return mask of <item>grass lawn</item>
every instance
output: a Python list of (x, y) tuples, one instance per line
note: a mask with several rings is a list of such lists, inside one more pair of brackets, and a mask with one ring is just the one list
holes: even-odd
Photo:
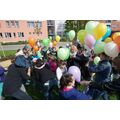
[[(13, 56), (15, 55), (16, 51), (17, 50), (7, 50), (5, 51), (4, 51), (6, 57)], [(3, 57), (4, 57), (3, 52), (1, 50), (0, 52), (0, 56)]]
[[(31, 83), (29, 86), (26, 86), (26, 89), (28, 93), (33, 99), (34, 100), (45, 100), (43, 98), (40, 90), (35, 90), (35, 89), (32, 85)], [(52, 92), (53, 98), (53, 100), (60, 100), (59, 95), (58, 89), (56, 89)], [(115, 93), (108, 93), (109, 95), (109, 100), (117, 100), (117, 97)], [(77, 85), (77, 89), (81, 91), (82, 91), (86, 88), (80, 85)], [(102, 100), (101, 97), (100, 100)]]

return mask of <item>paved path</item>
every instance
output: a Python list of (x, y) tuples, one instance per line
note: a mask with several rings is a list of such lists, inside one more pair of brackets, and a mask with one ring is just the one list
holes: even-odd
[(0, 62), (0, 65), (5, 68), (9, 68), (7, 67), (11, 64), (11, 60), (8, 60)]
[[(3, 45), (2, 48), (3, 46), (3, 50), (16, 50), (21, 49), (25, 46), (23, 45)], [(64, 46), (68, 43), (66, 42), (61, 42), (57, 45), (60, 46)], [(1, 47), (0, 49), (1, 51)]]

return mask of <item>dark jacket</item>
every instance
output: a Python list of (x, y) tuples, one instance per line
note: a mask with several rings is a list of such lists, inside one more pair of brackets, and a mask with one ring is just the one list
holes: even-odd
[(77, 89), (73, 88), (67, 91), (60, 90), (62, 91), (60, 91), (60, 95), (61, 99), (66, 100), (89, 100), (90, 98), (90, 97), (78, 91)]
[(40, 69), (41, 68), (33, 68), (32, 73), (32, 80), (34, 80), (41, 83), (42, 84), (43, 84), (49, 80), (54, 79), (56, 77), (52, 71), (45, 66), (44, 67)]
[(102, 83), (110, 81), (110, 75), (112, 67), (111, 66), (110, 62), (108, 60), (104, 60), (102, 61), (97, 65), (93, 65), (95, 64), (90, 65), (89, 70), (90, 72), (95, 73), (96, 73), (95, 77), (95, 81), (99, 83)]
[(7, 72), (6, 78), (4, 82), (3, 89), (3, 94), (6, 96), (10, 96), (18, 90), (20, 90), (22, 83), (23, 80), (28, 80), (29, 78), (29, 77), (26, 72), (26, 69), (21, 67), (16, 66), (15, 64), (11, 64), (8, 69), (8, 74)]

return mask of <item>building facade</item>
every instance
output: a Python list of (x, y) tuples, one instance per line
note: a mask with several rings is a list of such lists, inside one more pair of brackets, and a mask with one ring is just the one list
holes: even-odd
[(55, 20), (47, 20), (47, 23), (48, 33), (49, 38), (51, 36), (54, 40), (55, 34)]
[(62, 37), (64, 33), (65, 27), (65, 20), (56, 20), (55, 23), (55, 34), (61, 36)]
[(34, 21), (30, 20), (32, 21), (28, 20), (30, 21), (24, 20), (0, 20), (0, 42), (12, 42), (23, 41), (28, 40), (29, 37), (33, 37), (35, 38), (39, 37), (41, 39), (48, 37), (48, 34), (47, 21)]

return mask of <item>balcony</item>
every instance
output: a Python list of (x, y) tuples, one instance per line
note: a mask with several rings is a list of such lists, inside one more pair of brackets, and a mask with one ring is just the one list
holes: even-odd
[(52, 31), (48, 31), (49, 36), (50, 35), (54, 35), (55, 33)]
[(51, 20), (52, 21), (47, 21), (47, 26), (55, 26), (55, 22)]

